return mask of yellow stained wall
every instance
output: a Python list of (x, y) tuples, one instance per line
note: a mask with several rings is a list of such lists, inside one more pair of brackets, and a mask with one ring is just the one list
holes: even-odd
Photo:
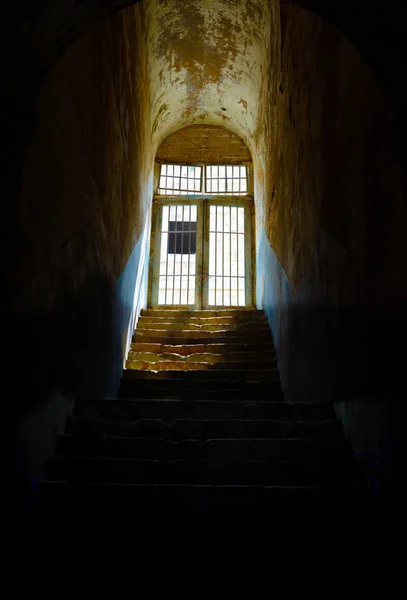
[(144, 16), (142, 3), (96, 25), (79, 39), (57, 63), (43, 87), (37, 102), (37, 119), (33, 143), (27, 150), (20, 201), (20, 213), (26, 238), (27, 250), (21, 261), (16, 302), (22, 311), (26, 306), (41, 311), (58, 305), (66, 295), (80, 289), (90, 274), (101, 272), (112, 282), (120, 275), (142, 231), (151, 199), (153, 163)]

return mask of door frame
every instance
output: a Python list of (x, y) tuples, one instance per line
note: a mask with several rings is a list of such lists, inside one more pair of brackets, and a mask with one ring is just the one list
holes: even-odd
[[(246, 306), (226, 307), (239, 309), (243, 310), (253, 308), (256, 304), (255, 292), (256, 288), (255, 282), (256, 272), (255, 266), (254, 231), (254, 202), (251, 196), (233, 196), (193, 195), (155, 195), (153, 198), (148, 287), (148, 307), (159, 310), (174, 309), (190, 310), (192, 311), (205, 309), (218, 310), (225, 307), (208, 304), (208, 278), (204, 275), (208, 273), (209, 263), (209, 205), (213, 204), (227, 206), (242, 206), (246, 209), (245, 214), (245, 256)], [(196, 280), (195, 305), (158, 305), (159, 268), (161, 245), (162, 213), (161, 207), (167, 205), (171, 206), (185, 204), (197, 204), (196, 261)], [(201, 228), (197, 225), (202, 222)]]

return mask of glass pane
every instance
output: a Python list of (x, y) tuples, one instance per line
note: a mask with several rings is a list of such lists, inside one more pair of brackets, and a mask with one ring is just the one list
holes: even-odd
[(237, 232), (237, 207), (231, 207), (231, 231), (233, 232)]
[(167, 175), (172, 176), (173, 176), (174, 170), (174, 169), (173, 165), (168, 165), (167, 168)]
[(223, 208), (222, 206), (218, 206), (216, 207), (217, 211), (217, 217), (216, 228), (218, 232), (221, 232), (223, 227)]
[(230, 219), (230, 207), (224, 207), (224, 231), (226, 232), (230, 232), (230, 224), (231, 226)]
[(244, 231), (244, 209), (243, 207), (239, 207), (238, 210), (238, 229), (239, 233), (243, 233)]
[(238, 299), (237, 282), (237, 278), (232, 276), (231, 281), (231, 305), (233, 306), (237, 306), (238, 304)]
[(246, 276), (245, 275), (244, 254), (244, 235), (240, 234), (238, 236), (238, 275), (242, 277)]
[(159, 285), (158, 300), (158, 304), (165, 304), (165, 297), (166, 287), (165, 283), (166, 281), (166, 277), (164, 276), (160, 276), (159, 279)]
[(209, 210), (209, 214), (210, 226), (209, 225), (210, 231), (215, 231), (216, 210), (216, 207), (212, 205), (211, 205)]
[(238, 257), (237, 238), (237, 234), (232, 234), (231, 237), (231, 275), (236, 276), (238, 275)]
[(165, 164), (161, 166), (161, 175), (164, 175), (164, 177), (167, 173), (167, 164), (166, 166)]
[(231, 237), (230, 233), (225, 233), (224, 236), (224, 275), (230, 276), (231, 272)]
[(222, 289), (222, 277), (216, 277), (216, 304), (217, 306), (221, 306), (223, 304)]
[(216, 275), (220, 276), (223, 275), (223, 236), (218, 234), (216, 237), (217, 237), (216, 242)]
[(181, 171), (181, 167), (179, 165), (175, 165), (174, 168), (174, 175), (178, 177), (180, 176)]
[(168, 222), (169, 212), (169, 208), (168, 206), (164, 206), (162, 210), (162, 231), (168, 231)]
[(243, 278), (239, 278), (238, 282), (239, 287), (238, 292), (238, 300), (239, 306), (245, 306), (245, 281)]

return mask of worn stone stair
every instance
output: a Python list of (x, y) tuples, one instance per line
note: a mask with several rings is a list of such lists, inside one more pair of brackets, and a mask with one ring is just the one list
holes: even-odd
[(46, 477), (40, 486), (37, 505), (48, 510), (67, 505), (72, 510), (91, 510), (116, 506), (128, 511), (138, 508), (145, 510), (269, 510), (274, 506), (287, 506), (289, 502), (322, 502), (326, 505), (350, 504), (370, 498), (371, 490), (362, 480), (348, 442), (330, 404), (285, 403), (281, 389), (273, 340), (263, 311), (245, 309), (207, 311), (143, 310), (132, 342), (117, 399), (78, 401), (74, 415), (69, 419), (55, 454), (48, 463)]

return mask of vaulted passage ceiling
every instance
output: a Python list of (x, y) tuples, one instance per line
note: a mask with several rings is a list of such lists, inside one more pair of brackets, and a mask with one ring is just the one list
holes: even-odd
[(271, 10), (270, 3), (262, 0), (252, 0), (243, 3), (239, 0), (191, 0), (183, 2), (176, 0), (150, 0), (145, 3), (147, 22), (151, 85), (154, 142), (158, 146), (169, 134), (186, 125), (200, 123), (225, 126), (243, 139), (249, 146), (258, 125), (261, 86), (270, 61)]

